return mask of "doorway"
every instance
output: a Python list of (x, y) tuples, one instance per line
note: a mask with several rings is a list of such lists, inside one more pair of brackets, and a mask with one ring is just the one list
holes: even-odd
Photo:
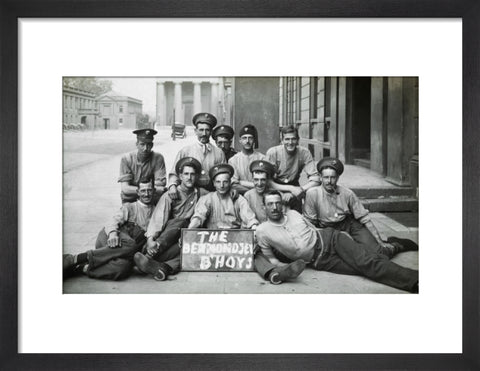
[(352, 94), (351, 107), (350, 126), (351, 136), (349, 156), (351, 163), (360, 166), (370, 168), (371, 144), (371, 77), (357, 77), (352, 79)]
[(110, 128), (110, 119), (105, 118), (104, 120), (103, 118), (104, 124), (104, 129), (106, 130)]

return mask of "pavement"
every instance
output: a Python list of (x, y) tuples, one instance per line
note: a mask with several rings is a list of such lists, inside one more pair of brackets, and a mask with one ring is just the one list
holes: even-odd
[[(127, 128), (117, 130), (73, 131), (64, 131), (63, 186), (63, 253), (75, 254), (94, 248), (96, 237), (99, 231), (120, 207), (120, 185), (117, 181), (120, 161), (122, 154), (135, 150), (135, 136)], [(190, 272), (181, 272), (163, 282), (158, 282), (148, 277), (134, 275), (123, 281), (107, 281), (91, 279), (85, 276), (72, 277), (63, 282), (63, 293), (87, 294), (98, 293), (157, 293), (180, 294), (262, 294), (369, 293), (407, 293), (391, 287), (371, 281), (364, 277), (341, 275), (307, 269), (295, 281), (273, 286), (265, 281), (255, 272), (236, 273)], [(418, 242), (418, 213), (371, 213), (373, 222), (383, 237), (394, 236), (411, 239)], [(167, 172), (171, 169), (174, 158), (179, 149), (195, 141), (193, 130), (189, 127), (187, 133), (187, 138), (174, 141), (170, 138), (170, 128), (161, 128), (155, 139), (154, 151), (161, 152), (165, 159)], [(367, 169), (346, 164), (344, 173), (340, 179), (339, 183), (351, 188), (366, 185), (389, 185), (385, 180)], [(406, 252), (396, 256), (393, 261), (408, 268), (418, 269), (418, 252)]]

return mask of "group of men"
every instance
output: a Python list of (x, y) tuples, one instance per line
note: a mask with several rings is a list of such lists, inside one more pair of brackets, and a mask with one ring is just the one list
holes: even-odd
[[(116, 280), (126, 278), (135, 271), (161, 281), (181, 270), (179, 240), (182, 228), (239, 229), (255, 229), (256, 245), (254, 260), (256, 270), (267, 281), (276, 284), (296, 279), (306, 267), (342, 274), (362, 275), (378, 282), (407, 291), (418, 292), (418, 271), (400, 266), (390, 260), (397, 253), (410, 250), (418, 250), (418, 245), (410, 240), (391, 237), (384, 242), (365, 209), (353, 191), (336, 184), (344, 169), (342, 162), (335, 158), (323, 158), (316, 165), (308, 149), (299, 146), (299, 134), (293, 125), (282, 128), (281, 144), (271, 148), (264, 154), (258, 151), (258, 133), (254, 125), (245, 125), (237, 132), (242, 151), (236, 152), (231, 148), (234, 132), (230, 126), (217, 126), (216, 117), (209, 113), (198, 113), (192, 119), (198, 141), (179, 150), (167, 179), (164, 157), (160, 154), (152, 151), (155, 129), (135, 130), (137, 151), (125, 155), (121, 160), (120, 175), (122, 207), (111, 223), (101, 230), (94, 249), (76, 255), (64, 254), (64, 277), (82, 272), (90, 277)], [(299, 179), (304, 170), (308, 180), (300, 186)], [(216, 141), (215, 145), (210, 142), (211, 136)]]

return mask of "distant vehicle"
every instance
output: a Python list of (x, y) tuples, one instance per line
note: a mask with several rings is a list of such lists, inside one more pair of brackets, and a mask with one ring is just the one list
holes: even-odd
[(182, 124), (178, 122), (175, 122), (172, 126), (172, 131), (171, 136), (173, 140), (176, 140), (176, 137), (185, 138), (186, 136), (186, 125)]

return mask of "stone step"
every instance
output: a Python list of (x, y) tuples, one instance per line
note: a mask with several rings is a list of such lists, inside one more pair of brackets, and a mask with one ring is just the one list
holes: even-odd
[(414, 198), (416, 195), (416, 189), (412, 187), (399, 187), (395, 186), (385, 187), (363, 187), (365, 186), (357, 187), (354, 186), (350, 188), (359, 198), (372, 199), (380, 198), (397, 197), (401, 196)]
[(371, 161), (369, 159), (357, 158), (353, 160), (355, 166), (360, 166), (364, 168), (370, 169), (370, 167)]
[(367, 208), (370, 212), (395, 212), (414, 211), (418, 211), (418, 199), (410, 197), (386, 197), (388, 198), (362, 199), (360, 200), (366, 209)]

